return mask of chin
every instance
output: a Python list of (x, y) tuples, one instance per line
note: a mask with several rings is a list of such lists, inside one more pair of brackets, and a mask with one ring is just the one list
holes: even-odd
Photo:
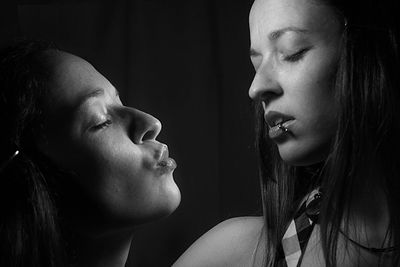
[(278, 148), (281, 159), (286, 163), (293, 166), (309, 166), (323, 161), (327, 158), (329, 149), (326, 148), (326, 145), (318, 144), (301, 145), (296, 142), (288, 142), (283, 144), (278, 145)]
[(169, 187), (166, 195), (166, 199), (164, 203), (166, 204), (164, 210), (164, 215), (163, 217), (167, 216), (174, 212), (178, 207), (180, 203), (181, 199), (181, 195), (180, 191), (178, 187), (174, 182), (173, 185)]
[(153, 207), (154, 211), (153, 216), (151, 216), (150, 221), (160, 219), (170, 215), (171, 214), (177, 209), (180, 203), (181, 199), (181, 195), (180, 191), (178, 187), (173, 180), (173, 179), (170, 180), (172, 181), (164, 186), (162, 194), (158, 196), (158, 205)]

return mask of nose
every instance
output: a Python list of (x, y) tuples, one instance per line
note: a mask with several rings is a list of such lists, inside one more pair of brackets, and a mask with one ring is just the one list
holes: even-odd
[(248, 93), (250, 98), (254, 100), (259, 99), (269, 99), (278, 95), (282, 93), (282, 90), (278, 82), (277, 75), (276, 71), (272, 65), (265, 63), (258, 68), (252, 82)]
[(148, 140), (153, 140), (157, 137), (161, 130), (162, 126), (160, 121), (156, 118), (151, 115), (136, 109), (128, 108), (131, 115), (130, 118), (129, 133), (132, 140), (135, 144), (140, 144)]

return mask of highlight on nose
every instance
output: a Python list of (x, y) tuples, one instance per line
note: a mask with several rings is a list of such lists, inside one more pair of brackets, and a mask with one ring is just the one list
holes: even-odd
[(270, 73), (257, 72), (254, 77), (249, 89), (248, 93), (250, 98), (254, 100), (261, 99), (271, 99), (283, 94), (283, 90), (275, 76), (274, 76)]
[(161, 130), (162, 126), (160, 121), (154, 117), (153, 117), (149, 115), (151, 118), (150, 120), (149, 118), (148, 126), (143, 134), (142, 138), (141, 139), (142, 141), (155, 139), (157, 137)]
[(145, 141), (149, 140), (153, 140), (157, 137), (161, 130), (162, 126), (160, 121), (156, 118), (144, 112), (137, 110), (136, 111), (136, 115), (133, 122), (131, 122), (135, 125), (133, 126), (134, 130), (133, 138), (135, 143), (139, 144)]
[(250, 86), (248, 93), (250, 98), (254, 100), (255, 100), (260, 97), (265, 90), (266, 89), (263, 89), (265, 85), (262, 80), (259, 74), (256, 73)]

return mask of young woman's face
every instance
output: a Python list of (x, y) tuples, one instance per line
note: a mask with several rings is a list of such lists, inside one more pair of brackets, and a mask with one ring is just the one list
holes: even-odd
[(277, 145), (282, 159), (291, 165), (308, 165), (322, 160), (326, 157), (337, 126), (336, 114), (337, 108), (334, 98), (333, 81), (339, 54), (341, 26), (332, 10), (323, 5), (318, 5), (309, 0), (255, 0), (250, 13), (251, 60), (256, 71), (249, 93), (251, 98), (261, 100), (264, 108), (265, 121), (268, 125), (269, 136)]
[(180, 203), (180, 193), (173, 179), (172, 174), (176, 164), (168, 155), (167, 146), (155, 140), (161, 129), (160, 121), (148, 114), (122, 104), (116, 90), (108, 80), (95, 70), (93, 66), (81, 58), (62, 52), (51, 52), (50, 57), (55, 70), (53, 81), (50, 84), (50, 97), (46, 114), (45, 137), (40, 143), (40, 149), (60, 167), (74, 172), (71, 183), (77, 185), (76, 196), (71, 196), (73, 202), (74, 198), (88, 200), (75, 203), (76, 213), (86, 218), (79, 218), (83, 223), (92, 220), (100, 227), (129, 227), (129, 225), (140, 223), (170, 214)]

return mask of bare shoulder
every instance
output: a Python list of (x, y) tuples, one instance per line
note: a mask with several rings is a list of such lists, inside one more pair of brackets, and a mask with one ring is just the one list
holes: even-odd
[(213, 228), (201, 237), (194, 243), (189, 248), (175, 263), (173, 267), (188, 266), (194, 267), (207, 266), (214, 267), (221, 266), (247, 266), (251, 261), (261, 235), (263, 226), (263, 221), (262, 217), (238, 217), (224, 221)]

